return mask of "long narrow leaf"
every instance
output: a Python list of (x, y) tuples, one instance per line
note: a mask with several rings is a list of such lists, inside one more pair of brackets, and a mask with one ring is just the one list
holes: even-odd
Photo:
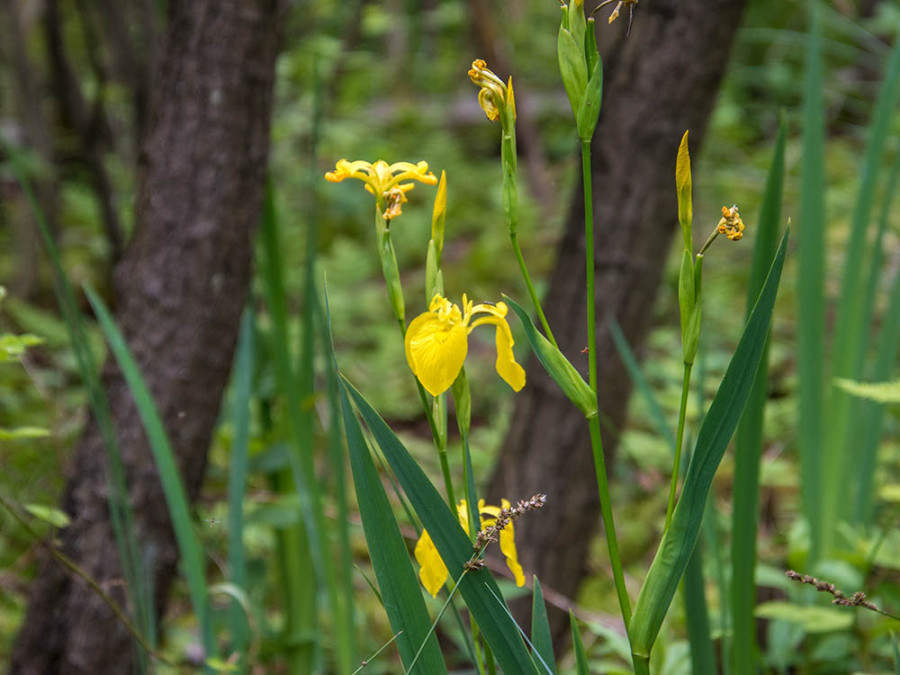
[(446, 671), (435, 635), (429, 631), (431, 623), (408, 552), (359, 424), (347, 397), (346, 389), (342, 384), (340, 392), (344, 425), (359, 508), (368, 547), (383, 603), (393, 631), (399, 634), (397, 642), (404, 665), (410, 665), (423, 642), (425, 646), (418, 658), (414, 672), (424, 675), (438, 674)]
[(715, 397), (700, 429), (683, 488), (669, 528), (664, 535), (638, 598), (629, 629), (633, 654), (649, 659), (650, 652), (699, 535), (705, 506), (712, 481), (739, 420), (750, 391), (762, 354), (784, 262), (788, 237), (786, 233), (771, 266), (767, 279)]
[(182, 561), (192, 606), (200, 626), (207, 658), (211, 658), (217, 653), (210, 618), (203, 551), (199, 541), (194, 533), (188, 500), (172, 447), (154, 400), (124, 338), (99, 296), (90, 288), (86, 286), (85, 291), (97, 319), (134, 399), (149, 442), (151, 451), (156, 464)]
[[(870, 523), (874, 513), (875, 475), (877, 463), (877, 455), (886, 408), (866, 401), (861, 407), (861, 422), (859, 426), (863, 431), (863, 439), (858, 454), (858, 468), (857, 493), (855, 499), (855, 516), (857, 521), (866, 524)], [(876, 353), (870, 374), (872, 380), (883, 379), (893, 372), (897, 358), (897, 345), (900, 340), (900, 274), (895, 279), (877, 342)], [(878, 227), (875, 250), (873, 254), (872, 268), (881, 268), (882, 251), (880, 246), (887, 228), (892, 206), (900, 179), (900, 143), (896, 143), (895, 157), (888, 181)], [(873, 274), (867, 293), (874, 298), (877, 286), (877, 280)]]
[(716, 669), (716, 662), (711, 634), (709, 617), (705, 594), (705, 584), (703, 570), (702, 541), (696, 545), (685, 569), (683, 586), (686, 620), (693, 673), (714, 673)]
[(554, 675), (556, 674), (552, 637), (550, 630), (548, 617), (540, 583), (535, 575), (533, 586), (533, 601), (532, 612), (531, 641), (533, 648)]
[[(386, 424), (366, 400), (346, 379), (342, 378), (342, 389), (349, 391), (356, 406), (382, 452), (391, 466), (426, 529), (430, 535), (453, 579), (459, 579), (472, 553), (472, 545), (458, 521), (426, 475)], [(494, 579), (486, 568), (468, 571), (459, 583), (459, 590), (498, 662), (506, 673), (536, 673), (536, 668), (520, 635), (518, 627), (512, 619), (507, 608), (492, 596), (503, 598)]]
[[(250, 411), (254, 345), (253, 341), (254, 333), (253, 319), (250, 311), (246, 311), (242, 321), (236, 357), (231, 406), (232, 411), (233, 439), (229, 467), (228, 490), (228, 553), (230, 580), (232, 584), (246, 594), (247, 584), (246, 553), (243, 542), (244, 519), (243, 514), (243, 503), (246, 485)], [(246, 672), (246, 653), (250, 640), (249, 626), (243, 608), (234, 600), (228, 614), (233, 648), (242, 656), (240, 666), (242, 672)]]
[[(764, 412), (767, 394), (768, 348), (766, 344), (749, 397), (735, 435), (735, 473), (732, 524), (732, 584), (731, 591), (733, 635), (732, 672), (741, 675), (750, 675), (756, 672), (756, 625), (753, 610), (756, 599), (755, 573), (760, 459), (762, 449)], [(777, 246), (783, 189), (786, 130), (782, 119), (768, 176), (760, 216), (748, 289), (747, 314), (751, 312), (753, 304), (763, 285), (768, 266)]]
[[(870, 127), (864, 158), (860, 171), (860, 184), (853, 212), (850, 238), (846, 248), (843, 276), (835, 324), (832, 376), (859, 380), (861, 375), (866, 352), (874, 298), (863, 298), (869, 302), (860, 302), (863, 291), (863, 274), (878, 275), (880, 270), (863, 263), (877, 184), (890, 126), (900, 94), (900, 39), (897, 39), (891, 54)], [(855, 465), (857, 457), (857, 442), (850, 439), (852, 419), (856, 419), (857, 401), (838, 388), (831, 387), (829, 403), (828, 458), (833, 461), (826, 490), (834, 494), (823, 517), (829, 518), (823, 522), (834, 524), (850, 515), (853, 501), (849, 498), (850, 482), (845, 478)]]
[[(110, 470), (107, 477), (110, 517), (128, 596), (132, 605), (136, 625), (150, 646), (156, 647), (156, 617), (153, 608), (153, 595), (150, 576), (146, 574), (145, 565), (139, 551), (133, 514), (129, 501), (125, 473), (117, 438), (113, 426), (106, 393), (100, 381), (100, 371), (94, 358), (72, 287), (62, 265), (61, 255), (51, 234), (45, 217), (23, 168), (17, 151), (0, 137), (0, 146), (8, 158), (14, 174), (31, 208), (53, 269), (54, 293), (65, 323), (80, 375), (86, 389), (89, 404), (103, 439)], [(143, 650), (138, 650), (138, 666), (141, 673), (149, 671), (147, 655)]]
[(824, 438), (824, 342), (825, 318), (824, 271), (825, 248), (824, 163), (825, 126), (824, 121), (821, 8), (819, 0), (809, 0), (811, 21), (806, 59), (802, 124), (803, 161), (801, 170), (799, 234), (798, 283), (797, 295), (799, 403), (798, 433), (803, 509), (810, 528), (810, 558), (816, 560), (823, 547), (824, 526), (823, 502), (834, 497), (823, 493), (823, 467), (829, 460), (823, 456)]

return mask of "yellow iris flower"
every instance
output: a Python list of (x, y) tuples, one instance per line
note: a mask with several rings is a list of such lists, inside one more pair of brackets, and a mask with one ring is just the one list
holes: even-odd
[(525, 383), (525, 370), (516, 362), (512, 347), (514, 343), (510, 328), (505, 318), (508, 310), (506, 303), (483, 303), (475, 305), (463, 295), (463, 309), (436, 293), (430, 304), (429, 311), (422, 313), (411, 322), (407, 330), (405, 340), (405, 351), (410, 368), (427, 391), (434, 396), (438, 396), (450, 388), (462, 369), (467, 353), (468, 334), (477, 326), (491, 324), (496, 325), (497, 373), (516, 391), (522, 390)]
[(390, 165), (382, 160), (377, 160), (374, 164), (360, 160), (352, 162), (342, 158), (336, 164), (335, 170), (325, 173), (325, 179), (336, 184), (348, 178), (355, 178), (364, 182), (366, 190), (375, 196), (380, 209), (384, 209), (387, 199), (387, 208), (383, 216), (388, 220), (400, 214), (400, 204), (406, 201), (405, 194), (414, 187), (414, 183), (405, 181), (417, 181), (430, 185), (436, 185), (438, 180), (428, 169), (428, 162), (421, 161), (415, 164), (408, 162), (398, 162)]
[(471, 81), (480, 88), (478, 95), (478, 100), (489, 121), (497, 121), (500, 117), (502, 108), (509, 108), (514, 121), (516, 117), (515, 100), (511, 76), (507, 84), (504, 84), (495, 73), (488, 68), (484, 60), (478, 59), (472, 63), (472, 67), (468, 72)]
[[(435, 598), (448, 578), (449, 572), (427, 531), (423, 531), (414, 551), (415, 557), (420, 566), (419, 577), (426, 590)], [(510, 522), (500, 533), (499, 542), (501, 551), (506, 558), (507, 565), (514, 576), (517, 586), (524, 586), (525, 579), (522, 567), (518, 561), (514, 538), (514, 524)], [(502, 508), (510, 508), (510, 503), (504, 499), (501, 507), (485, 505), (484, 500), (479, 500), (478, 506), (481, 529), (489, 527), (494, 523)], [(464, 529), (469, 533), (467, 503), (462, 499), (457, 507), (458, 517)]]

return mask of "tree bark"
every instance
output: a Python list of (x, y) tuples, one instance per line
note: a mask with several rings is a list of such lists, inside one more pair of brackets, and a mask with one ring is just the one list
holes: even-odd
[[(598, 339), (599, 401), (607, 466), (613, 481), (612, 462), (632, 385), (607, 328), (610, 317), (616, 317), (632, 347), (639, 352), (652, 323), (652, 308), (677, 224), (674, 172), (676, 153), (682, 134), (689, 128), (692, 153), (696, 157), (746, 1), (742, 0), (658, 0), (637, 5), (630, 37), (618, 40), (605, 55), (604, 103), (593, 145), (594, 202), (596, 254), (596, 310)], [(599, 502), (587, 424), (532, 357), (527, 368), (528, 385), (516, 399), (516, 410), (487, 492), (495, 503), (501, 496), (514, 501), (542, 491), (548, 495), (548, 508), (516, 523), (519, 555), (528, 575), (537, 574), (543, 584), (572, 599), (586, 573), (586, 558), (591, 538), (599, 528)], [(583, 190), (575, 193), (544, 307), (563, 353), (585, 374), (587, 367), (585, 317), (584, 221)], [(566, 614), (558, 609), (550, 609), (551, 625), (557, 641), (567, 630)], [(529, 624), (530, 600), (513, 604), (517, 619), (523, 627)], [(623, 36), (627, 15), (610, 26), (598, 19), (598, 33), (614, 31)], [(619, 532), (629, 526), (619, 520)]]
[[(153, 394), (173, 444), (190, 498), (197, 496), (205, 468), (207, 452), (228, 375), (251, 272), (252, 235), (259, 219), (267, 162), (275, 64), (285, 0), (172, 0), (169, 4), (169, 25), (162, 64), (155, 82), (146, 138), (141, 152), (136, 233), (116, 271), (117, 318)], [(47, 559), (35, 580), (26, 617), (13, 649), (12, 674), (97, 674), (130, 672), (133, 653), (130, 636), (101, 600)], [(155, 607), (161, 614), (176, 567), (177, 551), (159, 479), (132, 397), (118, 370), (108, 361), (103, 376), (126, 470), (138, 541), (151, 570)], [(70, 465), (63, 506), (73, 523), (58, 534), (62, 550), (125, 606), (125, 594), (108, 511), (105, 454), (96, 422), (90, 420)]]

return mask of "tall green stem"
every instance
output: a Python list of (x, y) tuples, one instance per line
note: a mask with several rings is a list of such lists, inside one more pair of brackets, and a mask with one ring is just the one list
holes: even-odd
[(675, 499), (680, 471), (686, 413), (688, 399), (690, 387), (690, 381), (693, 363), (685, 363), (677, 433), (675, 453), (664, 531), (667, 530), (671, 522), (675, 504)]
[(542, 308), (536, 291), (529, 275), (517, 237), (518, 214), (517, 167), (517, 158), (515, 128), (515, 115), (514, 108), (504, 106), (502, 124), (503, 130), (501, 138), (501, 162), (503, 170), (503, 196), (504, 208), (510, 240), (513, 247), (522, 276), (526, 284), (528, 292), (546, 336), (554, 346), (558, 346)]
[(549, 341), (558, 349), (558, 345), (547, 320), (544, 313), (535, 289), (527, 269), (518, 241), (517, 233), (511, 231), (510, 239), (524, 280), (529, 294), (538, 316), (545, 334)]
[(596, 396), (598, 390), (597, 375), (595, 299), (595, 265), (593, 207), (592, 192), (591, 157), (590, 141), (582, 141), (581, 147), (582, 167), (582, 175), (584, 190), (586, 279), (587, 283), (587, 319), (589, 370), (589, 385)]
[(601, 515), (604, 527), (616, 591), (620, 609), (626, 629), (631, 621), (631, 606), (625, 583), (624, 576), (610, 500), (610, 495), (600, 432), (599, 419), (595, 416), (589, 420), (589, 426), (598, 490), (600, 497)]
[[(589, 419), (590, 436), (601, 505), (601, 512), (619, 605), (627, 629), (631, 619), (631, 606), (625, 583), (624, 576), (610, 500), (610, 494), (602, 444), (599, 417), (595, 415)], [(594, 236), (591, 165), (590, 156), (590, 141), (582, 141), (581, 149), (582, 161), (582, 174), (584, 189), (586, 268), (587, 286), (587, 315), (589, 374), (589, 384), (596, 398), (598, 387), (596, 343)]]

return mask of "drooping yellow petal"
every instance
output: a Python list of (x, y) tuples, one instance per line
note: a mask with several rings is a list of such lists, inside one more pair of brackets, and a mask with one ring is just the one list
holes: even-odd
[(443, 562), (427, 530), (423, 530), (422, 534), (415, 547), (414, 552), (415, 557), (420, 566), (419, 575), (420, 581), (428, 592), (435, 598), (449, 576), (448, 570)]
[(514, 343), (509, 326), (505, 319), (496, 322), (496, 344), (497, 352), (496, 369), (499, 375), (517, 392), (525, 386), (525, 370), (516, 362), (512, 347)]
[[(524, 585), (525, 579), (523, 569), (521, 565), (518, 561), (514, 538), (514, 526), (511, 521), (500, 533), (500, 548), (506, 559), (507, 566), (513, 574), (516, 582), (516, 585), (520, 587)], [(510, 508), (510, 502), (503, 498), (502, 503), (503, 508)]]
[(467, 354), (467, 334), (465, 326), (460, 322), (450, 321), (430, 311), (417, 316), (410, 324), (407, 330), (405, 341), (405, 350), (409, 366), (426, 390), (435, 397), (449, 389), (461, 370)]

